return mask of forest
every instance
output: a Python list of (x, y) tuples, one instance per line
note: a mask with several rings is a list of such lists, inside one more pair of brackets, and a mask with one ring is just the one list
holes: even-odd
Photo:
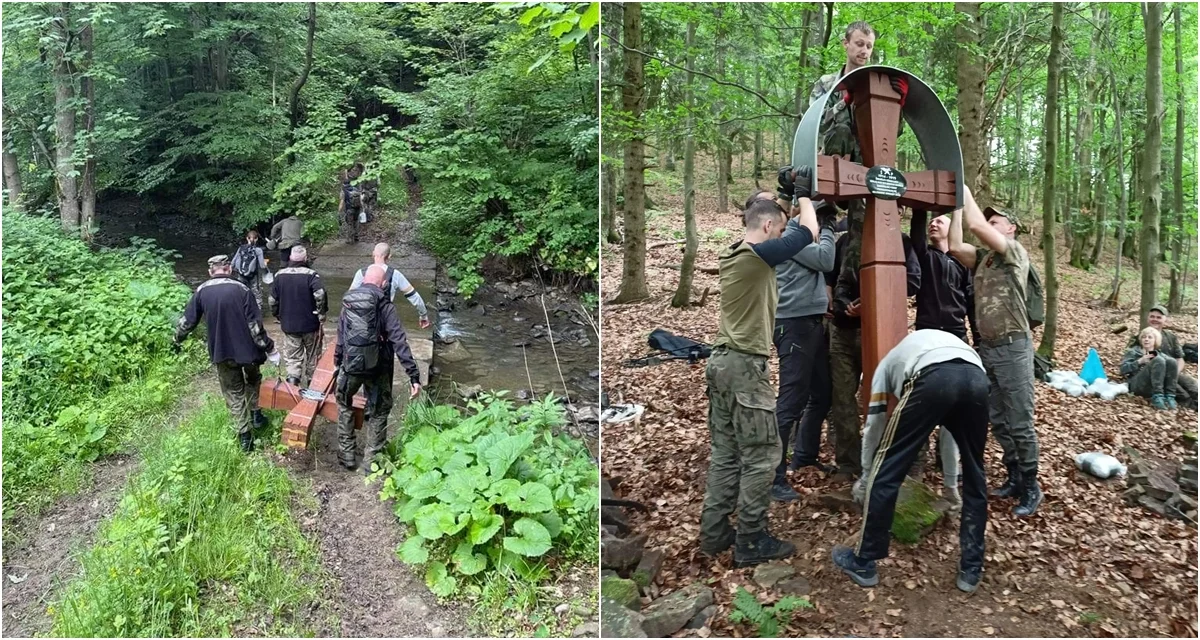
[[(789, 499), (771, 497), (769, 534), (796, 546), (793, 556), (742, 569), (726, 553), (706, 557), (700, 543), (701, 515), (716, 437), (710, 429), (711, 383), (705, 364), (654, 351), (659, 330), (709, 345), (717, 339), (725, 286), (718, 257), (743, 238), (742, 202), (761, 189), (775, 192), (779, 167), (790, 164), (793, 136), (817, 80), (842, 68), (847, 25), (865, 20), (876, 34), (871, 63), (904, 69), (933, 88), (956, 127), (964, 163), (962, 179), (981, 204), (1017, 213), (1020, 240), (1045, 284), (1046, 323), (1032, 332), (1033, 345), (1060, 370), (1076, 372), (1094, 349), (1109, 379), (1155, 303), (1169, 307), (1168, 327), (1186, 343), (1196, 341), (1197, 117), (1197, 8), (1189, 3), (779, 3), (604, 4), (601, 27), (603, 380), (608, 400), (634, 416), (604, 424), (601, 476), (618, 498), (649, 506), (647, 512), (624, 511), (626, 530), (602, 538), (603, 595), (615, 600), (625, 585), (641, 597), (624, 607), (602, 600), (606, 636), (662, 632), (664, 608), (696, 614), (676, 630), (677, 637), (961, 637), (1194, 636), (1197, 627), (1195, 518), (1147, 508), (1135, 498), (1139, 473), (1195, 468), (1196, 412), (1158, 412), (1140, 397), (1073, 397), (1040, 381), (1033, 384), (1043, 501), (1034, 518), (1014, 517), (1007, 502), (989, 500), (983, 582), (969, 597), (954, 588), (960, 548), (958, 517), (936, 517), (916, 498), (896, 510), (889, 558), (879, 561), (880, 584), (872, 589), (855, 586), (829, 559), (835, 544), (855, 545), (863, 519), (837, 474), (811, 465), (786, 471)], [(1101, 482), (1076, 467), (1076, 455), (1100, 451), (1131, 466), (1127, 480)], [(919, 144), (907, 124), (896, 144), (901, 171), (926, 169)], [(616, 551), (635, 544), (662, 564), (654, 579), (644, 581), (643, 563), (621, 569)], [(1005, 477), (1000, 448), (990, 434), (983, 461), (990, 487)], [(912, 497), (941, 482), (931, 465), (910, 471)], [(832, 422), (819, 431), (821, 463), (835, 462)], [(780, 382), (780, 359), (774, 349), (766, 364), (773, 393)], [(910, 211), (901, 209), (900, 229), (908, 232)], [(906, 326), (911, 329), (917, 310), (909, 306)]]
[[(339, 174), (358, 161), (366, 166), (361, 180), (380, 180), (380, 207), (399, 212), (419, 206), (421, 240), (443, 258), (468, 292), (480, 284), (480, 263), (493, 258), (519, 272), (538, 267), (584, 284), (595, 276), (594, 230), (597, 146), (595, 28), (599, 16), (558, 5), (510, 3), (481, 10), (465, 5), (345, 3), (21, 3), (4, 8), (4, 182), (8, 206), (53, 216), (87, 240), (98, 230), (97, 207), (124, 194), (139, 197), (147, 211), (175, 211), (225, 224), (236, 233), (253, 226), (268, 231), (272, 221), (295, 212), (307, 221), (307, 235), (317, 243), (335, 233)], [(419, 183), (420, 202), (410, 199)]]

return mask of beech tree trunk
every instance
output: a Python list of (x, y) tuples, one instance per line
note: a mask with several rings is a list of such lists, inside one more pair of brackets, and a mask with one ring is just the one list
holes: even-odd
[(17, 156), (6, 148), (3, 152), (3, 169), (4, 185), (7, 192), (5, 207), (10, 207), (15, 211), (23, 211), (23, 203), (21, 199), (22, 191), (22, 185)]
[(1058, 306), (1058, 283), (1055, 258), (1056, 250), (1054, 235), (1054, 212), (1058, 125), (1055, 115), (1057, 110), (1059, 78), (1062, 50), (1062, 35), (1063, 5), (1055, 2), (1052, 12), (1051, 42), (1047, 68), (1046, 112), (1043, 150), (1044, 160), (1043, 205), (1043, 220), (1042, 239), (1045, 261), (1044, 272), (1046, 313), (1042, 340), (1038, 348), (1040, 354), (1052, 360), (1055, 348)]
[(1142, 170), (1141, 253), (1141, 284), (1140, 327), (1145, 328), (1149, 309), (1157, 303), (1160, 211), (1161, 201), (1161, 163), (1163, 95), (1161, 65), (1162, 61), (1162, 3), (1151, 2), (1142, 5), (1142, 12), (1147, 50), (1146, 57), (1145, 88), (1146, 126)]
[(1112, 291), (1109, 298), (1110, 307), (1119, 307), (1120, 281), (1121, 269), (1123, 258), (1128, 210), (1128, 193), (1125, 180), (1125, 159), (1122, 124), (1122, 107), (1121, 96), (1115, 79), (1115, 75), (1110, 69), (1109, 78), (1111, 86), (1115, 123), (1115, 142), (1117, 150), (1117, 181), (1119, 188), (1118, 216), (1119, 216), (1116, 248), (1114, 257), (1115, 269)]
[(66, 232), (77, 233), (81, 222), (78, 179), (74, 159), (76, 140), (75, 88), (73, 78), (73, 66), (69, 57), (73, 55), (73, 35), (71, 31), (70, 13), (71, 3), (61, 3), (59, 13), (50, 21), (50, 35), (56, 42), (54, 47), (53, 82), (55, 90), (55, 172), (61, 225)]
[(954, 9), (964, 17), (955, 27), (955, 38), (958, 46), (956, 72), (957, 100), (959, 115), (959, 135), (963, 158), (964, 180), (971, 188), (981, 206), (991, 202), (985, 166), (989, 161), (986, 145), (987, 140), (984, 125), (985, 65), (978, 52), (980, 43), (979, 2), (955, 2)]
[(94, 62), (94, 29), (90, 22), (79, 33), (80, 47), (84, 56), (84, 67), (80, 82), (80, 87), (86, 102), (84, 108), (84, 133), (82, 147), (85, 157), (80, 190), (80, 237), (85, 241), (91, 242), (95, 218), (96, 196), (95, 180), (96, 168), (96, 160), (92, 151), (95, 123), (95, 89), (92, 74), (92, 66)]
[[(718, 130), (718, 138), (716, 142), (717, 178), (717, 211), (725, 214), (729, 209), (729, 183), (731, 179), (731, 154), (730, 125), (719, 125)], [(717, 3), (714, 7), (715, 18), (718, 25), (715, 40), (715, 61), (716, 77), (725, 78), (726, 34), (723, 25), (723, 6)], [(722, 101), (718, 100), (713, 105), (714, 116), (717, 121), (724, 119)]]
[(692, 51), (697, 25), (695, 21), (690, 21), (687, 26), (686, 41), (687, 50), (686, 65), (687, 72), (685, 94), (685, 103), (687, 110), (683, 177), (685, 236), (685, 249), (680, 271), (679, 283), (670, 305), (676, 308), (687, 307), (690, 303), (690, 294), (693, 280), (695, 260), (698, 250), (698, 235), (694, 212), (695, 189), (694, 185), (695, 129), (693, 86), (694, 88), (694, 59)]
[(1169, 312), (1178, 313), (1182, 308), (1183, 281), (1180, 275), (1184, 265), (1183, 240), (1185, 233), (1183, 221), (1183, 141), (1185, 136), (1183, 79), (1184, 79), (1182, 58), (1181, 15), (1180, 5), (1176, 3), (1173, 9), (1175, 40), (1176, 103), (1173, 180), (1173, 207), (1175, 220), (1171, 243), (1172, 251), (1172, 260), (1170, 276), (1170, 291), (1168, 301)]
[(642, 300), (649, 297), (645, 273), (646, 244), (645, 227), (644, 132), (641, 127), (645, 96), (644, 75), (644, 56), (639, 52), (642, 47), (642, 28), (641, 3), (632, 2), (623, 5), (623, 36), (625, 48), (624, 55), (625, 62), (622, 91), (622, 107), (633, 127), (623, 152), (624, 174), (624, 214), (623, 267), (621, 288), (613, 303), (627, 303)]

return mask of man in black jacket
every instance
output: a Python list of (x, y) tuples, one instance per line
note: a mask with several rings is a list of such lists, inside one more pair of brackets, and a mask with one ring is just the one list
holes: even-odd
[(191, 298), (178, 322), (174, 337), (175, 351), (204, 318), (207, 326), (207, 343), (210, 361), (216, 365), (221, 389), (232, 417), (243, 451), (253, 451), (252, 425), (264, 426), (268, 422), (258, 407), (259, 389), (262, 379), (260, 367), (268, 358), (276, 364), (280, 360), (272, 341), (263, 327), (260, 309), (250, 289), (232, 276), (232, 264), (228, 255), (219, 255), (208, 259), (210, 280), (201, 284)]
[(364, 389), (366, 400), (364, 424), (367, 440), (360, 469), (367, 474), (371, 473), (371, 461), (383, 448), (387, 439), (387, 419), (392, 406), (393, 356), (399, 360), (410, 380), (410, 400), (418, 395), (421, 388), (418, 366), (412, 356), (405, 333), (392, 302), (382, 288), (386, 270), (373, 264), (366, 271), (362, 285), (347, 292), (344, 296), (335, 351), (335, 364), (338, 370), (336, 397), (339, 408), (339, 462), (348, 470), (355, 470), (355, 439), (352, 408), (353, 397), (360, 387)]
[(297, 386), (309, 384), (323, 350), (324, 333), (322, 328), (328, 309), (327, 294), (319, 274), (307, 266), (307, 252), (303, 246), (296, 246), (291, 249), (289, 266), (278, 271), (270, 289), (269, 304), (273, 315), (279, 319), (284, 336), (282, 351), (288, 382)]
[(912, 248), (917, 258), (921, 272), (920, 288), (916, 295), (916, 329), (935, 329), (951, 333), (966, 341), (967, 337), (966, 320), (970, 319), (974, 342), (978, 343), (979, 339), (974, 317), (973, 273), (949, 254), (949, 231), (951, 219), (949, 215), (937, 216), (927, 223), (928, 212), (914, 209), (911, 224)]

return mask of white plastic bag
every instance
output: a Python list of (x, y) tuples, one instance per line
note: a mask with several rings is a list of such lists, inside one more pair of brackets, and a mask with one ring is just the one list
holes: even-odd
[(1114, 457), (1101, 452), (1089, 452), (1075, 455), (1075, 462), (1078, 468), (1098, 478), (1107, 479), (1116, 476), (1124, 477), (1127, 472), (1127, 467), (1123, 465)]
[(1113, 401), (1118, 395), (1128, 394), (1128, 385), (1123, 383), (1119, 384), (1110, 382), (1106, 379), (1101, 378), (1090, 384), (1087, 390), (1088, 395), (1098, 396), (1107, 401)]
[(265, 269), (262, 278), (263, 283), (269, 285), (273, 283), (275, 278), (271, 271)]
[(367, 223), (367, 215), (364, 209), (358, 213), (358, 221), (361, 225)]

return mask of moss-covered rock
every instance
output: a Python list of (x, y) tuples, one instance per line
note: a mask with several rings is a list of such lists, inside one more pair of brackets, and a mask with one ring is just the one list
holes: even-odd
[(640, 595), (638, 585), (632, 580), (622, 578), (615, 576), (609, 576), (601, 579), (601, 595), (634, 611), (640, 610)]
[(921, 482), (906, 477), (901, 487), (897, 501), (891, 531), (894, 539), (902, 543), (913, 544), (929, 533), (946, 512), (948, 504)]

